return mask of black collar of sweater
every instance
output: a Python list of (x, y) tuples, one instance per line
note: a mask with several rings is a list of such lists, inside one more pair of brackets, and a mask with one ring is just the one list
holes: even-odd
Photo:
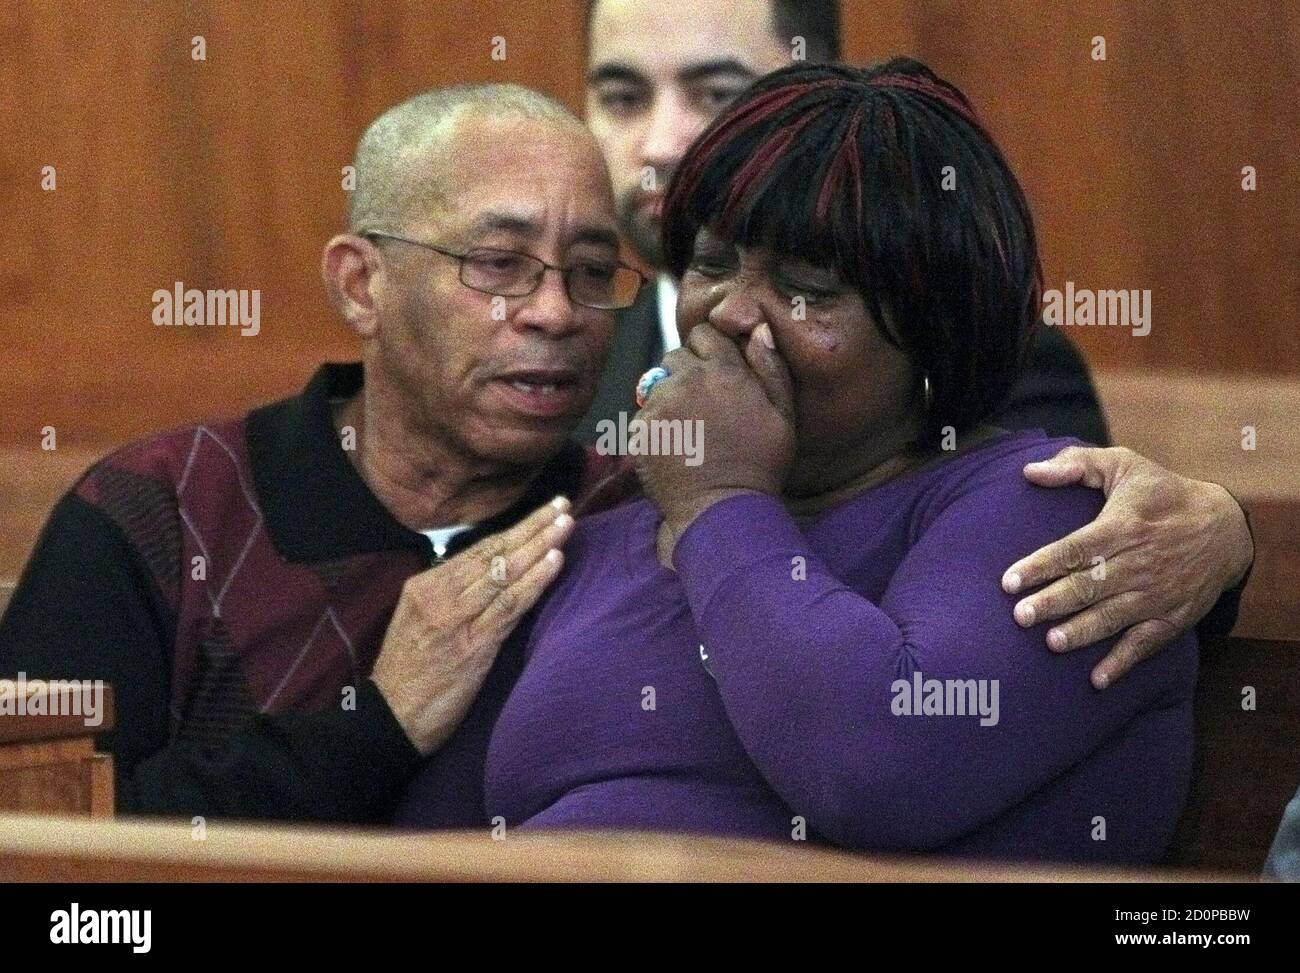
[[(425, 536), (402, 525), (373, 494), (344, 452), (332, 419), (331, 402), (353, 395), (363, 387), (364, 375), (361, 363), (328, 363), (319, 368), (301, 394), (251, 411), (247, 419), (246, 434), (252, 474), (268, 533), (278, 552), (290, 562), (315, 563), (375, 552), (411, 550), (433, 561), (432, 543)], [(582, 482), (584, 452), (578, 444), (569, 441), (543, 469), (522, 498), (507, 510), (454, 537), (448, 546), (448, 556), (513, 523), (560, 492), (575, 499)]]

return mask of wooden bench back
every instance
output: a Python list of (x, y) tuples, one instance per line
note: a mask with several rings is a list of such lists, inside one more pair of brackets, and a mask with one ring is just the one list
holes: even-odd
[(1200, 869), (1259, 873), (1286, 805), (1300, 787), (1300, 642), (1231, 638), (1202, 647), (1195, 708), (1197, 752), (1190, 796), (1168, 863)]

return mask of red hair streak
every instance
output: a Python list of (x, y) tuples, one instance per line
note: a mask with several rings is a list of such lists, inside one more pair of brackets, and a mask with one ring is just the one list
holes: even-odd
[[(709, 164), (719, 145), (727, 144), (746, 129), (763, 123), (795, 101), (814, 90), (831, 86), (826, 80), (795, 85), (762, 94), (729, 117), (721, 124), (704, 134), (692, 154), (692, 162), (687, 168), (679, 170), (672, 195), (684, 200), (690, 198), (695, 192), (700, 174)], [(737, 184), (761, 177), (764, 172), (752, 172), (748, 163), (737, 177)], [(802, 118), (794, 128), (797, 134), (808, 122), (809, 118)], [(767, 160), (764, 171), (770, 167), (773, 155)], [(744, 198), (733, 191), (732, 198)], [(668, 206), (674, 205), (670, 198)]]
[(949, 89), (925, 78), (909, 75), (894, 74), (881, 76), (870, 79), (869, 84), (879, 87), (900, 88), (915, 91), (940, 101), (974, 125), (979, 126), (979, 121), (970, 106), (959, 98)]

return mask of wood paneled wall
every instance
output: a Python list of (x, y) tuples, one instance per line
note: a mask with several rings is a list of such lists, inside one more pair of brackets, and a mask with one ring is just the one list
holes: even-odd
[[(345, 200), (340, 174), (364, 125), (385, 107), (427, 86), (466, 80), (520, 80), (579, 106), (582, 49), (578, 0), (442, 0), (420, 3), (330, 0), (62, 3), (40, 0), (0, 9), (0, 200), (5, 222), (0, 257), (0, 331), (4, 338), (2, 442), (39, 451), (40, 428), (55, 425), (61, 445), (111, 443), (192, 418), (229, 414), (298, 388), (318, 360), (351, 356), (355, 347), (329, 309), (316, 273), (320, 246), (340, 226)], [(1297, 64), (1300, 9), (1268, 0), (1039, 3), (1023, 1), (844, 0), (849, 57), (858, 60), (914, 52), (966, 88), (1017, 165), (1038, 214), (1049, 281), (1098, 288), (1151, 288), (1154, 328), (1145, 339), (1117, 329), (1075, 329), (1094, 364), (1296, 375), (1300, 261)], [(235, 329), (159, 328), (150, 322), (152, 291), (179, 280), (192, 287), (257, 288), (262, 292), (262, 333), (244, 338)], [(1241, 191), (1241, 166), (1256, 166), (1258, 190)], [(44, 165), (57, 167), (57, 191), (40, 188)], [(1107, 38), (1105, 62), (1089, 57), (1096, 35)], [(206, 61), (190, 57), (195, 35), (206, 41)], [(506, 38), (506, 60), (490, 57), (496, 36)]]
[[(1034, 3), (1033, 2), (915, 3), (913, 21), (923, 57), (964, 87), (980, 107), (1026, 185), (1037, 214), (1048, 285), (1152, 290), (1152, 332), (1142, 338), (1120, 328), (1072, 330), (1094, 365), (1300, 375), (1300, 157), (1300, 7), (1283, 1), (1097, 0)], [(1106, 61), (1091, 60), (1092, 38), (1104, 37)], [(1244, 192), (1242, 168), (1256, 169), (1257, 189)]]
[[(352, 3), (311, 0), (218, 0), (190, 3), (110, 1), (91, 5), (48, 2), (7, 6), (0, 19), (0, 84), (5, 92), (5, 140), (0, 149), (6, 244), (0, 257), (0, 317), (5, 337), (6, 404), (0, 437), (36, 445), (40, 427), (55, 425), (62, 443), (119, 441), (152, 429), (212, 414), (235, 414), (257, 401), (296, 391), (319, 360), (355, 357), (355, 344), (328, 307), (318, 273), (321, 245), (342, 226), (346, 198), (341, 174), (365, 125), (389, 105), (428, 87), (457, 81), (521, 80), (577, 103), (581, 42), (575, 5), (511, 0), (443, 0), (433, 3)], [(150, 294), (179, 280), (189, 288), (260, 288), (262, 332), (245, 338), (234, 329), (154, 327)], [(57, 191), (41, 191), (41, 166), (57, 166)], [(506, 60), (491, 58), (492, 38), (506, 37)], [(206, 61), (191, 58), (195, 35), (206, 41)]]

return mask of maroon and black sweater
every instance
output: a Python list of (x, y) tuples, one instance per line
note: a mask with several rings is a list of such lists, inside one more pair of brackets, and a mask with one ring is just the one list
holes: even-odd
[[(168, 431), (118, 450), (92, 467), (54, 509), (0, 624), (0, 676), (101, 679), (115, 688), (118, 728), (100, 740), (115, 756), (120, 810), (137, 813), (360, 821), (383, 821), (420, 760), (369, 676), (405, 579), (436, 562), (429, 539), (397, 522), (372, 494), (343, 451), (331, 417), (331, 403), (357, 393), (363, 380), (361, 365), (325, 365), (299, 396), (252, 411), (247, 417)], [(577, 498), (597, 469), (573, 443), (543, 470), (519, 504), (453, 540), (448, 557), (561, 493)], [(485, 706), (508, 688), (511, 651), (507, 647), (491, 680)], [(486, 710), (466, 722), (465, 733), (476, 732)], [(346, 687), (355, 689), (355, 708), (344, 708)]]

